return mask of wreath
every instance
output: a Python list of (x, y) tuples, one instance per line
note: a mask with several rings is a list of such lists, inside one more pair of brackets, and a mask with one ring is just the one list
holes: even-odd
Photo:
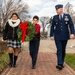
[(22, 22), (20, 23), (20, 27), (18, 27), (17, 32), (18, 36), (18, 40), (20, 40), (21, 41), (22, 39), (22, 42), (26, 41), (30, 41), (34, 38), (35, 34), (35, 29), (34, 25), (30, 22), (24, 22), (26, 23)]

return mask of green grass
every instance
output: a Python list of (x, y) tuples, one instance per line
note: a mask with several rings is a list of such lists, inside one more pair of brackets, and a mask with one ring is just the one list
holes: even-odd
[(66, 54), (65, 62), (73, 69), (75, 70), (75, 54)]
[(2, 54), (0, 54), (0, 71), (1, 71), (7, 66), (9, 59), (8, 55), (8, 51), (6, 51)]

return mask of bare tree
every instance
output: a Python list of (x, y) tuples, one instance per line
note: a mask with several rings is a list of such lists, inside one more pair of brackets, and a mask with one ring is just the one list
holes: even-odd
[(42, 24), (43, 32), (43, 36), (45, 32), (45, 29), (46, 25), (50, 22), (50, 18), (48, 17), (44, 17), (44, 16), (40, 18), (40, 20)]
[[(0, 12), (2, 16), (2, 22), (3, 20), (2, 25), (3, 28), (5, 24), (8, 19), (13, 12), (19, 13), (18, 14), (20, 17), (22, 14), (28, 14), (28, 5), (22, 2), (22, 0), (0, 0)], [(24, 15), (24, 16), (25, 16), (26, 15)]]
[(75, 15), (72, 17), (73, 21), (73, 22), (75, 26)]
[(23, 18), (21, 19), (24, 23), (26, 21), (30, 21), (31, 20), (31, 16), (26, 14), (22, 14), (21, 17)]
[(74, 23), (75, 25), (75, 13), (73, 9), (73, 5), (68, 2), (65, 6), (64, 8), (64, 12), (68, 14), (70, 14), (70, 16), (71, 16)]
[(70, 5), (69, 1), (65, 6), (64, 9), (65, 13), (69, 13), (67, 14), (73, 15), (71, 14), (75, 11), (73, 11), (73, 7), (71, 3)]

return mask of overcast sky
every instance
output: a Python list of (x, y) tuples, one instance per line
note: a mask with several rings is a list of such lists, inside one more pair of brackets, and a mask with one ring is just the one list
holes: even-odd
[(59, 4), (63, 4), (65, 6), (69, 1), (71, 5), (72, 3), (74, 11), (75, 9), (75, 0), (22, 0), (29, 5), (29, 13), (31, 16), (38, 15), (39, 17), (42, 16), (46, 16), (50, 17), (56, 14), (55, 9), (55, 5)]

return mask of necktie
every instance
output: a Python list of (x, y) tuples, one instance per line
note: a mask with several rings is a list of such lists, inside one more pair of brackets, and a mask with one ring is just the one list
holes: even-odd
[(60, 20), (62, 20), (62, 15), (60, 15)]

